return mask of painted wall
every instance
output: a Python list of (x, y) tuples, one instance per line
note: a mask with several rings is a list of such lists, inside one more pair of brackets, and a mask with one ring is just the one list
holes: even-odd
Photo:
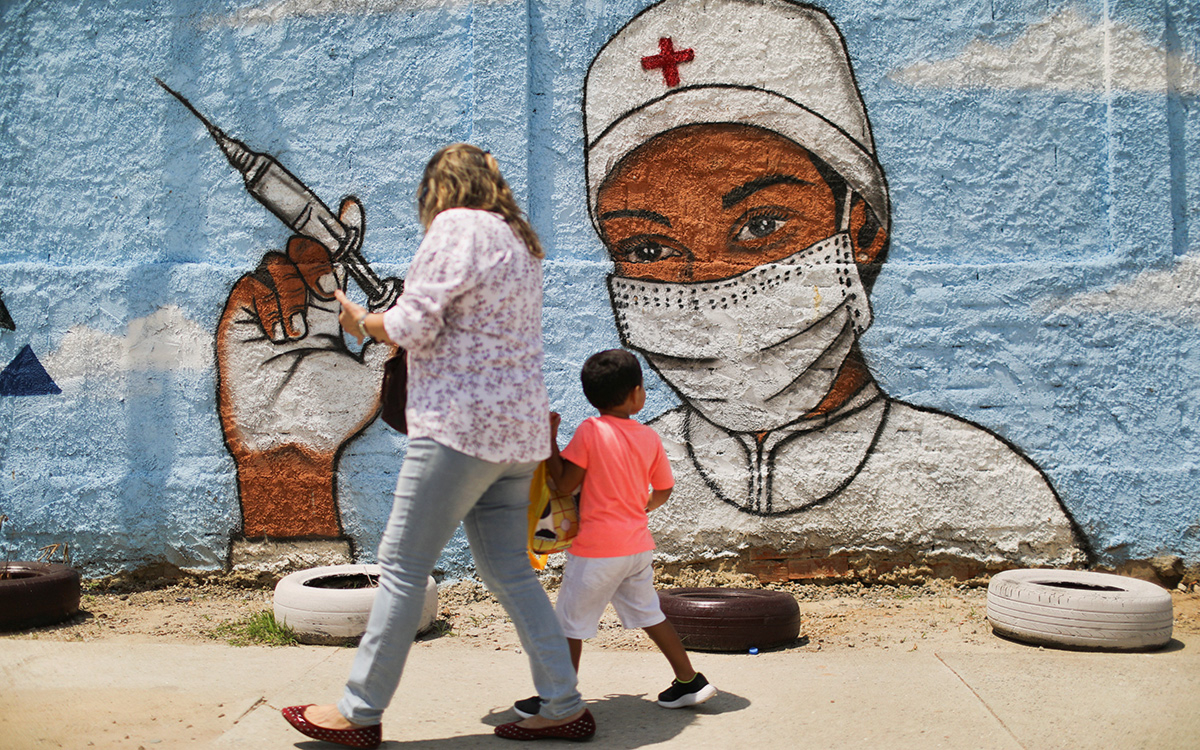
[[(205, 125), (154, 81), (158, 77), (230, 139), (274, 157), (336, 213), (349, 195), (362, 206), (342, 215), (344, 227), (361, 227), (361, 255), (380, 280), (401, 278), (420, 240), (412, 195), (426, 158), (443, 143), (467, 139), (493, 151), (546, 245), (546, 380), (567, 435), (590, 412), (578, 388), (578, 367), (590, 353), (624, 343), (643, 354), (649, 394), (646, 418), (664, 436), (680, 486), (653, 522), (663, 560), (734, 557), (766, 576), (821, 574), (915, 562), (1105, 565), (1171, 554), (1200, 565), (1200, 239), (1190, 230), (1200, 208), (1200, 16), (1194, 2), (829, 2), (829, 50), (843, 45), (849, 65), (814, 75), (817, 57), (792, 17), (758, 32), (750, 4), (699, 3), (731, 16), (713, 29), (696, 24), (695, 1), (652, 8), (646, 1), (275, 0), (261, 3), (113, 2), (84, 8), (21, 1), (0, 6), (0, 554), (26, 560), (53, 543), (92, 576), (163, 562), (216, 569), (260, 536), (348, 543), (359, 559), (373, 559), (406, 440), (372, 417), (383, 350), (361, 350), (335, 334), (320, 243), (289, 242), (291, 231), (254, 198)], [(629, 184), (701, 187), (723, 159), (746, 154), (743, 131), (672, 131), (699, 140), (665, 143), (658, 125), (632, 128), (624, 146), (611, 153), (593, 150), (612, 125), (650, 101), (668, 102), (670, 128), (734, 121), (820, 157), (857, 195), (848, 257), (813, 265), (862, 290), (857, 321), (815, 367), (750, 358), (748, 340), (776, 351), (795, 290), (739, 322), (653, 317), (617, 325), (609, 274), (683, 286), (661, 293), (697, 293), (697, 285), (761, 268), (760, 258), (725, 266), (650, 269), (632, 239), (671, 234), (677, 227), (716, 224), (699, 197)], [(770, 123), (731, 104), (736, 97), (701, 97), (689, 103), (672, 94), (703, 83), (838, 100), (835, 111), (806, 103), (850, 138), (853, 159), (783, 113)], [(756, 193), (777, 210), (748, 217), (728, 231), (767, 245), (798, 213), (817, 211), (837, 235), (835, 181), (817, 169), (824, 197), (790, 195), (787, 184)], [(779, 382), (820, 392), (783, 410), (743, 408)], [(677, 215), (670, 233), (602, 219), (612, 209)], [(628, 182), (615, 209), (589, 203), (589, 187)], [(806, 307), (807, 320), (832, 321), (836, 284)], [(440, 567), (454, 574), (470, 567), (461, 539), (453, 541)], [(691, 239), (658, 237), (682, 256), (699, 257)], [(779, 174), (783, 150), (758, 149), (770, 174)], [(858, 233), (869, 212), (882, 231), (873, 245)], [(746, 373), (745, 381), (720, 376), (715, 360)]]

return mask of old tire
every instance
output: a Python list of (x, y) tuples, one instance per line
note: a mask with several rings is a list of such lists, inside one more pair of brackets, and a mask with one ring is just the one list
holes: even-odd
[[(323, 566), (290, 574), (279, 581), (275, 587), (273, 608), (276, 621), (291, 628), (302, 643), (319, 644), (341, 644), (360, 637), (364, 633), (377, 590), (380, 567), (376, 564)], [(424, 632), (432, 626), (437, 612), (437, 584), (431, 575), (427, 580), (424, 603), (418, 632)]]
[(989, 582), (987, 598), (987, 618), (996, 634), (1033, 644), (1066, 648), (1128, 651), (1156, 649), (1164, 645), (1171, 639), (1173, 619), (1172, 599), (1168, 591), (1153, 583), (1123, 576), (1085, 571), (1022, 569), (998, 573)]
[(792, 595), (781, 591), (709, 587), (664, 589), (658, 592), (662, 611), (677, 631), (686, 650), (745, 652), (751, 648), (766, 649), (790, 643), (798, 637), (801, 619), (798, 604)]
[(62, 564), (27, 562), (13, 562), (0, 565), (0, 583), (0, 630), (18, 630), (56, 623), (73, 616), (79, 611), (81, 588), (80, 574), (74, 569)]

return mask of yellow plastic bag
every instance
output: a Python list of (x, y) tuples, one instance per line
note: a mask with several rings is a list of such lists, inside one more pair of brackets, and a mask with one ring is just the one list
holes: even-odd
[(576, 501), (572, 495), (557, 492), (550, 484), (545, 462), (541, 462), (535, 471), (531, 483), (528, 516), (528, 552), (531, 564), (535, 569), (544, 570), (550, 554), (567, 549), (577, 534), (579, 525)]

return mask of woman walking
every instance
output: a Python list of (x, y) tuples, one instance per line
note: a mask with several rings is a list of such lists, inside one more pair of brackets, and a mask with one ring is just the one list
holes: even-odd
[(338, 291), (343, 329), (360, 340), (368, 337), (407, 349), (409, 446), (394, 495), (393, 508), (379, 547), (380, 587), (342, 697), (336, 705), (288, 707), (282, 712), (291, 725), (307, 736), (352, 747), (376, 748), (382, 740), (381, 717), (396, 689), (419, 624), (427, 577), (460, 521), (464, 526), (479, 576), (510, 614), (529, 659), (535, 688), (546, 700), (538, 715), (496, 728), (496, 735), (510, 739), (587, 738), (596, 727), (579, 694), (568, 648), (546, 595), (528, 563), (526, 551), (526, 511), (532, 471), (549, 453), (549, 403), (542, 375), (542, 248), (530, 224), (524, 219), (493, 155), (470, 144), (453, 144), (436, 153), (427, 164), (419, 189), (418, 210), (426, 235), (411, 266), (402, 297), (385, 313), (370, 313)]

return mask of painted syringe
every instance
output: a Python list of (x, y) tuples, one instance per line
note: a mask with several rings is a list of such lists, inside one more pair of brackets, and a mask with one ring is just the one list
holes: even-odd
[(210, 122), (184, 97), (156, 77), (159, 85), (178, 100), (202, 122), (229, 162), (243, 177), (247, 191), (294, 232), (317, 241), (329, 251), (334, 262), (343, 266), (367, 296), (367, 307), (375, 312), (391, 306), (402, 291), (402, 282), (395, 278), (380, 279), (361, 254), (362, 237), (355, 227), (346, 227), (311, 190), (269, 155), (252, 151), (243, 143), (229, 136)]

